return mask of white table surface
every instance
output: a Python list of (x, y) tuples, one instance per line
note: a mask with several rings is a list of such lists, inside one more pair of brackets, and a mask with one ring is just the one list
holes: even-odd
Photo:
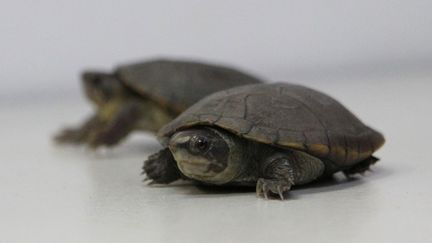
[(149, 187), (142, 183), (140, 174), (143, 159), (160, 148), (153, 136), (136, 134), (115, 150), (91, 152), (82, 148), (54, 146), (49, 137), (63, 125), (77, 123), (90, 113), (90, 107), (82, 98), (66, 99), (34, 98), (33, 102), (19, 100), (0, 103), (1, 136), (0, 143), (0, 242), (171, 242), (432, 242), (432, 142), (432, 81), (432, 73), (351, 79), (346, 81), (311, 82), (309, 86), (321, 89), (339, 99), (368, 124), (382, 131), (388, 141), (376, 155), (382, 158), (372, 171), (349, 182), (339, 175), (334, 181), (294, 190), (287, 201), (262, 200), (256, 197), (254, 192), (207, 192), (190, 185), (177, 185), (162, 187)]

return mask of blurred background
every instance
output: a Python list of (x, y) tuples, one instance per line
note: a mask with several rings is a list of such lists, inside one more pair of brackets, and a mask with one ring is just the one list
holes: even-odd
[[(209, 242), (404, 242), (430, 242), (432, 202), (432, 165), (430, 161), (432, 66), (432, 0), (380, 0), (272, 1), (240, 0), (199, 1), (195, 0), (170, 1), (60, 0), (0, 0), (0, 230), (0, 242)], [(86, 69), (112, 70), (116, 65), (159, 57), (196, 60), (233, 66), (271, 81), (287, 81), (301, 83), (325, 92), (339, 100), (369, 125), (383, 133), (387, 142), (376, 154), (381, 159), (370, 174), (349, 179), (340, 176), (329, 182), (292, 190), (289, 200), (282, 202), (257, 199), (254, 192), (207, 192), (190, 185), (147, 186), (142, 182), (141, 167), (145, 158), (161, 148), (153, 135), (135, 134), (113, 150), (91, 151), (82, 147), (56, 146), (51, 142), (52, 135), (65, 125), (77, 125), (93, 111), (81, 91), (80, 73)]]
[(144, 1), (86, 0), (64, 1), (52, 0), (30, 1), (23, 0), (19, 1), (1, 0), (0, 5), (0, 79), (2, 83), (0, 98), (20, 97), (34, 99), (28, 95), (77, 95), (79, 90), (78, 74), (86, 68), (112, 69), (116, 64), (156, 57), (175, 57), (210, 61), (232, 65), (272, 80), (286, 80), (300, 82), (337, 77), (341, 80), (354, 76), (371, 76), (423, 71), (432, 69), (432, 2), (427, 0), (409, 1), (391, 0), (269, 1), (244, 0), (240, 1), (200, 1), (196, 0), (174, 1)]

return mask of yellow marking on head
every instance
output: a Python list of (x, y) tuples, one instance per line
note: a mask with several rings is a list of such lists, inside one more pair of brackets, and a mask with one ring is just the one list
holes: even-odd
[(101, 120), (105, 121), (109, 121), (112, 120), (115, 115), (120, 109), (121, 107), (124, 103), (121, 99), (115, 99), (105, 104), (99, 109), (98, 116)]

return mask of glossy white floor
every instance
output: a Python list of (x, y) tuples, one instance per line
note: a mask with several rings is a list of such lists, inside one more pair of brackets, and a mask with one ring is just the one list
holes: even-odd
[(347, 82), (329, 81), (325, 83), (309, 83), (310, 86), (323, 90), (339, 99), (367, 123), (380, 130), (385, 134), (388, 143), (376, 154), (383, 159), (373, 168), (373, 172), (349, 182), (340, 177), (333, 181), (294, 190), (288, 201), (268, 201), (256, 198), (254, 192), (235, 192), (205, 191), (189, 185), (179, 185), (164, 187), (150, 187), (143, 184), (140, 176), (142, 161), (151, 153), (158, 150), (159, 146), (153, 137), (146, 135), (135, 135), (121, 146), (111, 151), (94, 153), (81, 148), (59, 147), (51, 143), (50, 136), (63, 125), (80, 121), (91, 110), (83, 100), (26, 102), (19, 101), (0, 104), (1, 130), (0, 148), (1, 152), (0, 187), (0, 242), (223, 242), (431, 242), (432, 238), (432, 192), (431, 133), (432, 115), (432, 73), (378, 78), (358, 79)]

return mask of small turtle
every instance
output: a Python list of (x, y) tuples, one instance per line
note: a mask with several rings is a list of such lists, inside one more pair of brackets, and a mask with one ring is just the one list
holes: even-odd
[(161, 129), (158, 134), (161, 144), (166, 148), (146, 159), (143, 169), (152, 183), (169, 183), (182, 178), (205, 184), (220, 185), (256, 186), (257, 195), (267, 198), (276, 196), (284, 199), (291, 186), (305, 184), (341, 171), (348, 175), (365, 172), (377, 159), (371, 155), (384, 144), (384, 139), (382, 135), (364, 124), (336, 100), (318, 91), (298, 85), (283, 83), (247, 85), (215, 93), (199, 101)]
[(201, 63), (184, 61), (155, 60), (135, 64), (120, 66), (114, 73), (86, 72), (82, 75), (84, 89), (87, 96), (96, 106), (97, 112), (78, 128), (66, 129), (59, 133), (55, 138), (56, 142), (77, 144), (86, 143), (93, 148), (101, 146), (111, 146), (116, 144), (134, 130), (141, 130), (155, 132), (162, 126), (170, 121), (188, 107), (200, 99), (214, 92), (241, 85), (262, 82), (257, 78), (231, 68)]

